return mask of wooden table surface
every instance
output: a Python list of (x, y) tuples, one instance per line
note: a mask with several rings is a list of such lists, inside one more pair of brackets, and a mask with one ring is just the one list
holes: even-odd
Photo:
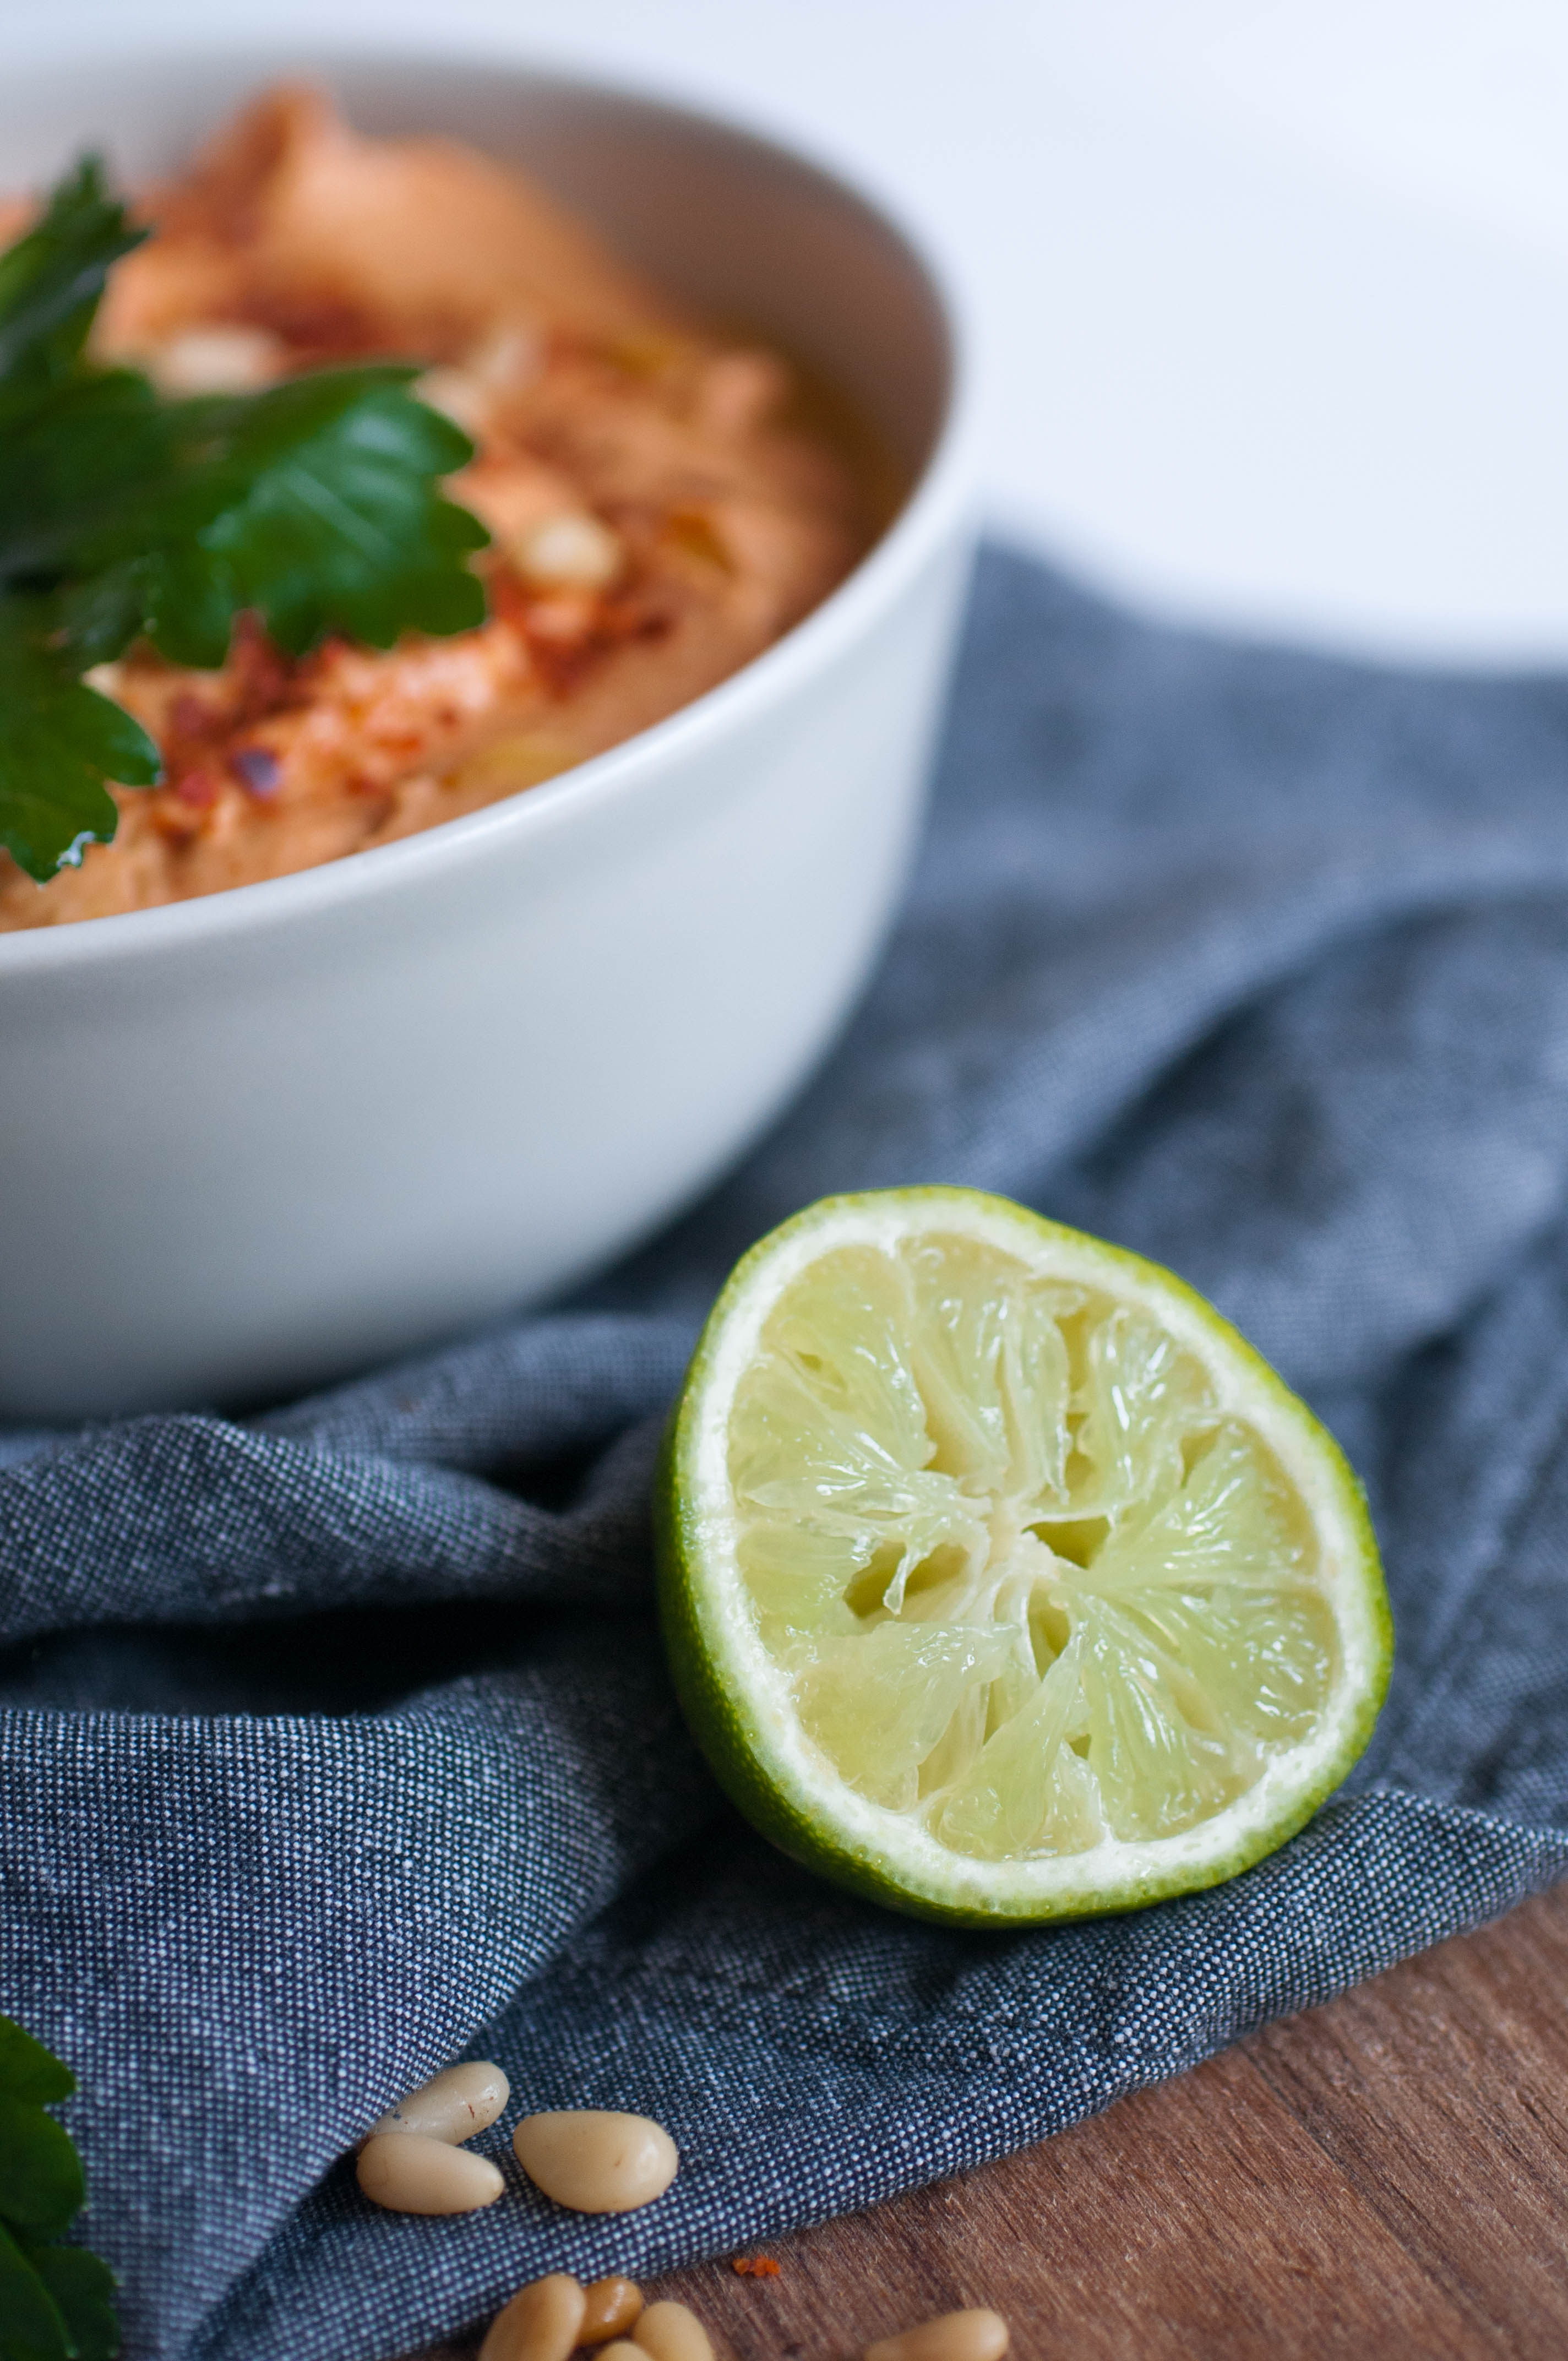
[(1453, 1939), (1327, 2006), (1264, 2030), (1178, 2081), (1120, 2101), (1104, 2114), (1014, 2158), (771, 2246), (780, 2276), (742, 2279), (723, 2263), (698, 2266), (662, 2282), (656, 2291), (687, 2301), (737, 2361), (847, 2361), (873, 2337), (957, 2305), (989, 2303), (1009, 2319), (1019, 2361), (1312, 2361), (1508, 2356), (1551, 2361), (1568, 2356), (1568, 1886), (1472, 1935)]

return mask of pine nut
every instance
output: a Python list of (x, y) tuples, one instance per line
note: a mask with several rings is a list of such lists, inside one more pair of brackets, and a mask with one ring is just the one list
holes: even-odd
[(643, 2310), (643, 2297), (638, 2284), (621, 2276), (611, 2276), (592, 2282), (586, 2290), (586, 2308), (576, 2341), (588, 2347), (623, 2337)]
[(417, 2087), (378, 2119), (367, 2137), (394, 2133), (417, 2135), (457, 2146), (494, 2123), (506, 2105), (510, 2092), (508, 2078), (499, 2067), (488, 2062), (464, 2063), (446, 2070)]
[(624, 557), (618, 535), (590, 514), (565, 511), (535, 523), (517, 543), (514, 553), (517, 565), (527, 580), (539, 585), (598, 589), (606, 588), (620, 573)]
[(585, 2309), (585, 2292), (579, 2282), (570, 2275), (556, 2272), (523, 2286), (494, 2319), (480, 2348), (478, 2361), (565, 2361), (579, 2341)]
[(866, 2348), (864, 2361), (999, 2361), (1009, 2346), (1008, 2324), (992, 2310), (973, 2307), (939, 2316), (902, 2333), (875, 2342)]
[(444, 415), (466, 434), (477, 434), (483, 427), (490, 404), (489, 390), (460, 368), (440, 366), (427, 370), (416, 380), (412, 390), (418, 399)]
[(618, 2340), (599, 2347), (599, 2361), (647, 2361), (642, 2348), (634, 2343), (627, 2340)]
[(488, 389), (514, 390), (536, 376), (543, 359), (541, 337), (535, 329), (527, 324), (499, 322), (463, 355), (462, 365), (465, 374)]
[(664, 2300), (645, 2308), (633, 2329), (633, 2345), (654, 2361), (715, 2361), (712, 2344), (703, 2324), (686, 2306)]
[(543, 2113), (522, 2118), (512, 2136), (515, 2153), (525, 2172), (542, 2191), (562, 2206), (587, 2213), (620, 2213), (637, 2209), (657, 2199), (673, 2181), (678, 2164), (678, 2153), (668, 2133), (645, 2116), (612, 2111), (574, 2110)]
[(278, 337), (265, 328), (214, 324), (178, 333), (147, 357), (147, 365), (160, 390), (177, 397), (253, 390), (281, 372), (287, 350)]
[(356, 2172), (360, 2188), (371, 2201), (387, 2209), (424, 2215), (447, 2215), (477, 2210), (493, 2202), (501, 2193), (504, 2183), (500, 2171), (491, 2161), (437, 2139), (411, 2134), (379, 2134), (368, 2139), (359, 2155)]

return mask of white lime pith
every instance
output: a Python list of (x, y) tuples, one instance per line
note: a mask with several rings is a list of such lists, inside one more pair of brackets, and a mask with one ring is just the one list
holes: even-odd
[(1392, 1643), (1385, 1590), (1361, 1490), (1327, 1432), (1215, 1312), (1168, 1271), (994, 1197), (925, 1188), (826, 1201), (780, 1227), (739, 1265), (705, 1328), (672, 1427), (660, 1503), (662, 1604), (676, 1684), (697, 1737), (737, 1802), (775, 1841), (824, 1872), (894, 1905), (964, 1921), (1014, 1923), (1132, 1906), (1228, 1876), (1283, 1841), (1339, 1782), (1365, 1744), (1387, 1684)]

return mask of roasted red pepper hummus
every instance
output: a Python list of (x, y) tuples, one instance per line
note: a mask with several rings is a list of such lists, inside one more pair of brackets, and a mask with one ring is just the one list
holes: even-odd
[(313, 92), (282, 89), (249, 107), (178, 181), (146, 193), (157, 236), (116, 267), (94, 338), (102, 357), (132, 361), (173, 393), (251, 388), (302, 368), (378, 356), (428, 362), (419, 390), (474, 436), (479, 456), (450, 486), (494, 535), (475, 562), (487, 579), (491, 618), (479, 629), (445, 639), (410, 635), (386, 653), (337, 640), (294, 660), (243, 621), (221, 672), (185, 671), (139, 650), (102, 672), (101, 684), (154, 734), (165, 756), (166, 785), (117, 791), (118, 836), (40, 888), (0, 853), (0, 930), (125, 912), (293, 872), (415, 832), (550, 777), (672, 712), (763, 650), (837, 585), (871, 538), (862, 476), (830, 440), (803, 425), (793, 371), (776, 355), (706, 333), (661, 302), (529, 182), (477, 154), (439, 140), (377, 141), (356, 136)]

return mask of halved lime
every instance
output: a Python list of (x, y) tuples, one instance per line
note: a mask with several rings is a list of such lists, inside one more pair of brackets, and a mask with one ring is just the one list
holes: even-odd
[(685, 1712), (720, 1781), (758, 1828), (807, 1865), (885, 1904), (962, 1923), (1015, 1923), (1127, 1908), (1226, 1878), (1283, 1842), (1339, 1783), (1366, 1743), (1387, 1683), (1393, 1640), (1377, 1550), (1359, 1485), (1327, 1432), (1248, 1345), (1193, 1290), (1146, 1260), (978, 1191), (926, 1187), (828, 1199), (784, 1224), (738, 1265), (703, 1331), (672, 1425), (659, 1501), (661, 1604), (674, 1674)]

